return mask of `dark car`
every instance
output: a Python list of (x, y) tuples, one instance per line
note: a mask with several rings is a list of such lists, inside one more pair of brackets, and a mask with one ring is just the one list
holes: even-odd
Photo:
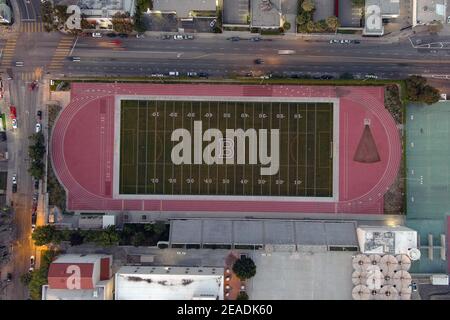
[(262, 38), (260, 37), (252, 37), (250, 40), (254, 42), (257, 42), (262, 40)]
[(7, 139), (6, 132), (4, 131), (0, 131), (0, 141), (6, 141)]
[(264, 62), (264, 60), (260, 59), (255, 59), (254, 62), (256, 64), (263, 64)]
[(7, 282), (11, 282), (12, 280), (12, 274), (11, 273), (7, 273), (7, 280), (6, 278)]
[(322, 75), (320, 78), (323, 80), (330, 80), (334, 78), (334, 76), (330, 75)]
[(352, 43), (356, 44), (360, 44), (360, 40), (352, 40)]
[(240, 37), (233, 37), (229, 38), (231, 41), (239, 41), (240, 39)]
[(35, 190), (38, 190), (39, 188), (39, 181), (40, 180), (36, 179), (34, 181), (34, 186)]
[(42, 120), (42, 111), (40, 110), (37, 111), (37, 117), (40, 119), (38, 120)]
[(128, 36), (128, 34), (122, 33), (121, 32), (118, 36), (122, 38), (127, 38)]
[(32, 221), (31, 219), (32, 225), (35, 225), (36, 224), (37, 216), (35, 212), (32, 214)]
[(208, 73), (204, 72), (199, 72), (198, 75), (199, 77), (203, 77), (207, 78), (208, 77)]
[(117, 34), (113, 33), (109, 33), (108, 32), (107, 37), (113, 38), (117, 36)]
[(17, 192), (17, 184), (16, 183), (12, 185), (12, 192), (15, 193)]

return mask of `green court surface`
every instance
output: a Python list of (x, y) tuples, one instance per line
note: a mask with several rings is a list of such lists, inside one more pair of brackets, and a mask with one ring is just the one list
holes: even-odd
[[(119, 193), (124, 194), (204, 195), (288, 196), (327, 197), (332, 196), (333, 163), (332, 154), (333, 126), (333, 103), (249, 102), (215, 101), (150, 101), (126, 100), (121, 102), (120, 159), (120, 174)], [(269, 138), (271, 129), (279, 129), (280, 145), (279, 160), (280, 164), (278, 172), (274, 175), (261, 175), (260, 169), (262, 164), (248, 164), (249, 139), (246, 139), (246, 164), (173, 164), (171, 157), (171, 150), (179, 141), (171, 142), (172, 131), (179, 128), (187, 129), (193, 138), (194, 121), (202, 121), (203, 134), (208, 128), (216, 128), (225, 135), (226, 129), (256, 129), (267, 129)], [(203, 150), (210, 142), (203, 142)], [(268, 141), (270, 151), (270, 137)]]
[(442, 272), (446, 270), (447, 262), (440, 259), (439, 249), (434, 250), (433, 260), (428, 259), (428, 234), (433, 234), (434, 246), (440, 246), (440, 235), (446, 233), (447, 222), (446, 218), (450, 211), (450, 102), (440, 102), (431, 106), (411, 105), (407, 106), (406, 139), (407, 181), (407, 225), (417, 231), (420, 237), (420, 243), (422, 247), (422, 257), (419, 263), (413, 264), (413, 272), (425, 273), (432, 272)]

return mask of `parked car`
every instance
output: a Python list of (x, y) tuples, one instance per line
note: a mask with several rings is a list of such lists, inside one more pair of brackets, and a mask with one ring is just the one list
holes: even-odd
[(234, 41), (239, 41), (240, 39), (240, 37), (233, 37), (229, 38), (231, 41), (236, 42)]
[(207, 78), (209, 76), (208, 73), (204, 72), (199, 72), (198, 75), (199, 77), (203, 77)]
[(197, 72), (187, 72), (187, 76), (192, 77), (193, 77), (197, 76)]
[(12, 182), (13, 184), (17, 184), (17, 178), (15, 173), (12, 177)]
[(17, 192), (17, 184), (13, 184), (12, 187), (12, 192), (15, 193)]
[(367, 79), (378, 79), (378, 76), (374, 75), (376, 74), (371, 73), (370, 74), (366, 74), (365, 77)]
[(213, 19), (210, 23), (210, 27), (213, 28), (214, 28), (215, 24), (216, 26), (217, 20), (218, 19)]
[(360, 40), (352, 40), (352, 43), (356, 44), (360, 44), (361, 43)]
[(183, 36), (181, 35), (173, 35), (173, 39), (176, 40), (182, 40), (183, 38)]
[(12, 125), (13, 129), (17, 129), (18, 127), (17, 119), (15, 118), (13, 118), (12, 121)]
[(191, 40), (195, 38), (194, 37), (193, 35), (183, 35), (183, 39)]
[(179, 72), (177, 71), (170, 71), (169, 74), (169, 76), (179, 76)]
[(101, 38), (102, 36), (102, 34), (98, 32), (93, 32), (92, 35), (92, 37), (97, 38)]
[(10, 106), (10, 110), (11, 118), (13, 119), (17, 117), (17, 114), (16, 107), (12, 105)]
[(330, 44), (339, 43), (339, 40), (335, 39), (333, 39), (329, 41)]
[(412, 291), (416, 292), (418, 289), (417, 283), (416, 282), (412, 282), (410, 285), (410, 286), (412, 290)]
[(6, 280), (7, 282), (11, 282), (12, 280), (12, 274), (11, 273), (7, 273), (7, 277)]
[(322, 75), (321, 78), (323, 80), (330, 80), (334, 78), (334, 76), (330, 75)]
[(29, 270), (30, 272), (34, 270), (35, 264), (35, 258), (36, 257), (32, 256), (30, 258), (30, 266)]
[(143, 34), (136, 34), (136, 38), (145, 38), (145, 35)]
[(264, 60), (259, 58), (257, 59), (255, 59), (254, 62), (256, 64), (263, 64), (264, 62)]
[(128, 38), (128, 34), (124, 33), (121, 33), (117, 35), (120, 37), (123, 38)]
[(40, 123), (36, 123), (35, 130), (36, 133), (39, 133), (41, 130), (41, 124)]
[(37, 111), (37, 117), (40, 119), (38, 120), (42, 120), (42, 111), (40, 110)]
[(39, 181), (40, 180), (36, 179), (34, 181), (34, 189), (37, 190), (39, 189)]
[(254, 42), (257, 42), (262, 40), (262, 38), (260, 37), (252, 37), (250, 40)]
[(107, 37), (113, 38), (117, 36), (117, 34), (113, 33), (109, 33), (108, 32)]

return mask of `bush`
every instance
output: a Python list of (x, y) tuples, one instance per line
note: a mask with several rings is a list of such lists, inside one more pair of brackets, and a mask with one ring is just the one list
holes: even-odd
[(287, 20), (285, 23), (284, 21), (283, 28), (285, 30), (290, 30), (291, 26), (291, 25)]
[(249, 300), (249, 297), (247, 293), (243, 291), (241, 291), (238, 295), (236, 299), (237, 300)]
[(256, 266), (252, 259), (247, 257), (243, 257), (236, 261), (233, 266), (233, 271), (237, 276), (239, 279), (243, 280), (251, 278), (256, 274)]

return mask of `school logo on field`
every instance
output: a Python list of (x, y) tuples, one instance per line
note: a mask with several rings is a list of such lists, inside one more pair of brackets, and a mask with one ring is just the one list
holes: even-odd
[[(194, 121), (194, 130), (193, 139), (189, 130), (182, 128), (175, 129), (171, 135), (171, 141), (178, 142), (173, 148), (171, 152), (171, 160), (175, 165), (188, 164), (205, 164), (209, 165), (218, 164), (250, 164), (254, 165), (261, 164), (260, 175), (274, 175), (278, 173), (279, 169), (279, 163), (280, 153), (279, 145), (280, 141), (279, 129), (262, 129), (256, 130), (252, 128), (246, 130), (240, 129), (225, 129), (225, 137), (220, 130), (215, 128), (211, 128), (203, 132), (202, 125), (202, 121)], [(203, 142), (211, 142), (203, 148)], [(268, 140), (270, 134), (270, 151)], [(246, 154), (247, 148), (249, 152)]]

